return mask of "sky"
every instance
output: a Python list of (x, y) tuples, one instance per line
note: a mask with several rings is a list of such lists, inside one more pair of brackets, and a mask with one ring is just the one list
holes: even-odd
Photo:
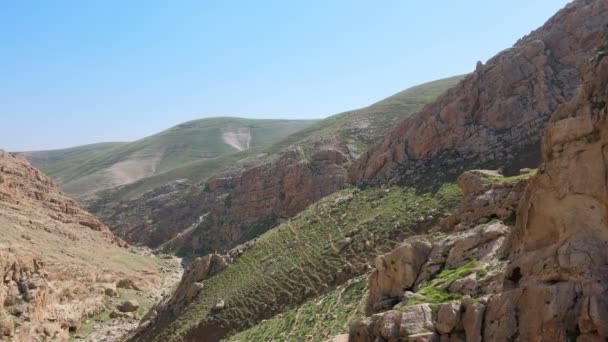
[(558, 0), (526, 0), (492, 1), (483, 0), (387, 1), (330, 0), (284, 1), (125, 0), (69, 1), (24, 0), (0, 2), (0, 149), (15, 151), (54, 149), (105, 141), (132, 141), (192, 119), (220, 116), (296, 119), (320, 118), (368, 105), (416, 84), (472, 71), (477, 61), (485, 61), (543, 23), (569, 1)]

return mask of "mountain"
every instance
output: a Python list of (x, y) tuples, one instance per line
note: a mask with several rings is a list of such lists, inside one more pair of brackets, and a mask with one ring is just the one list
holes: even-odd
[[(368, 107), (332, 116), (295, 133), (272, 145), (255, 150), (218, 158), (213, 161), (201, 161), (110, 191), (99, 194), (98, 198), (88, 202), (88, 207), (110, 225), (118, 235), (133, 243), (156, 247), (163, 245), (164, 250), (187, 254), (212, 250), (226, 250), (263, 232), (283, 219), (294, 215), (313, 202), (346, 186), (348, 164), (401, 120), (420, 109), (443, 91), (461, 80), (462, 75), (419, 85), (401, 92)], [(158, 187), (142, 194), (141, 187), (148, 187), (152, 183)]]
[[(608, 338), (605, 265), (608, 259), (604, 249), (608, 230), (605, 161), (608, 67), (604, 45), (608, 16), (608, 1), (576, 0), (554, 15), (547, 23), (489, 61), (419, 111), (411, 114), (357, 160), (336, 145), (311, 151), (295, 148), (272, 163), (254, 167), (244, 172), (212, 178), (199, 187), (190, 189), (188, 199), (158, 210), (168, 228), (187, 216), (191, 227), (160, 247), (169, 249), (180, 248), (206, 255), (193, 260), (173, 295), (155, 308), (156, 314), (143, 319), (140, 331), (129, 337), (133, 341), (267, 341), (442, 341), (600, 341)], [(160, 231), (143, 228), (141, 235)], [(493, 166), (501, 170), (476, 169)]]
[[(65, 158), (64, 162), (56, 162), (43, 168), (44, 172), (57, 181), (68, 194), (80, 198), (91, 196), (100, 191), (129, 183), (183, 166), (193, 162), (213, 159), (263, 145), (267, 145), (310, 125), (315, 120), (261, 120), (234, 118), (210, 118), (186, 122), (156, 134), (134, 142), (123, 144), (91, 154), (85, 154), (76, 158)], [(29, 152), (24, 156), (36, 158), (44, 153), (40, 152)], [(63, 155), (62, 151), (52, 151), (54, 155)], [(76, 150), (85, 150), (81, 147)], [(51, 151), (44, 154), (50, 155)]]
[(104, 143), (100, 143), (92, 144), (57, 150), (37, 151), (23, 152), (17, 153), (23, 156), (29, 161), (31, 165), (37, 168), (51, 168), (56, 165), (66, 163), (72, 160), (90, 156), (95, 153), (106, 151), (127, 143), (121, 142), (108, 142)]
[(521, 39), (511, 48), (507, 49), (488, 60), (486, 64), (478, 62), (476, 70), (461, 83), (444, 94), (420, 113), (404, 121), (387, 135), (384, 140), (369, 150), (351, 167), (350, 178), (353, 183), (372, 183), (395, 182), (410, 184), (455, 178), (463, 171), (474, 168), (503, 168), (507, 174), (516, 173), (519, 168), (537, 165), (540, 160), (539, 149), (540, 139), (552, 112), (571, 97), (580, 82), (579, 68), (582, 61), (597, 47), (605, 32), (602, 26), (605, 22), (605, 1), (579, 2), (561, 10), (541, 27)]
[[(71, 334), (84, 337), (101, 333), (111, 336), (114, 330), (136, 325), (136, 315), (140, 315), (159, 298), (163, 281), (179, 266), (170, 259), (162, 259), (128, 248), (124, 242), (113, 235), (108, 227), (82, 208), (78, 203), (64, 195), (52, 180), (28, 164), (23, 157), (0, 151), (0, 225), (2, 229), (0, 236), (0, 329), (0, 340), (27, 341), (42, 340), (67, 341)], [(117, 304), (125, 300), (138, 300), (141, 308), (123, 321), (110, 319), (109, 315)]]

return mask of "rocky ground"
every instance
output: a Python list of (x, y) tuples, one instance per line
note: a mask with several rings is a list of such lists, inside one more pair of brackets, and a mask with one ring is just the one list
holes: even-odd
[(89, 324), (94, 317), (103, 316), (117, 296), (124, 300), (137, 296), (143, 304), (153, 301), (167, 276), (179, 268), (179, 264), (172, 260), (159, 258), (140, 250), (129, 247), (121, 240), (115, 237), (106, 226), (62, 193), (53, 181), (28, 164), (24, 158), (0, 150), (0, 224), (2, 231), (0, 238), (0, 340), (32, 341), (53, 340), (61, 341), (69, 339), (71, 335), (87, 335), (97, 328)]

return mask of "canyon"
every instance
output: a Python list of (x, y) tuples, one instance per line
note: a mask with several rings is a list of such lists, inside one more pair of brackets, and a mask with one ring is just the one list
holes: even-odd
[(545, 23), (484, 63), (478, 62), (473, 73), (420, 84), (366, 107), (317, 120), (265, 120), (218, 118), (190, 121), (132, 143), (103, 143), (56, 151), (0, 152), (0, 341), (84, 340), (89, 341), (226, 341), (417, 342), (462, 341), (603, 341), (608, 339), (607, 263), (608, 225), (607, 155), (608, 135), (608, 1), (602, 0), (574, 0)]

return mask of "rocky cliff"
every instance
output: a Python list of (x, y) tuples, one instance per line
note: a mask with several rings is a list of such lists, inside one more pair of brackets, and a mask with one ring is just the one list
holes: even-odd
[(482, 167), (491, 168), (505, 168), (506, 173), (513, 173), (521, 167), (536, 166), (540, 159), (538, 154), (540, 138), (551, 113), (561, 104), (570, 99), (580, 82), (579, 65), (600, 44), (608, 19), (608, 1), (580, 0), (568, 5), (539, 28), (485, 63), (478, 62), (475, 72), (458, 85), (452, 88), (418, 114), (407, 119), (387, 135), (383, 141), (366, 152), (351, 168), (350, 179), (356, 183), (369, 183), (398, 182), (412, 184), (455, 178), (465, 170)]
[(124, 299), (129, 290), (151, 301), (160, 288), (163, 269), (170, 267), (167, 262), (130, 251), (123, 241), (113, 236), (109, 229), (74, 201), (66, 197), (52, 181), (35, 168), (31, 167), (23, 157), (0, 151), (0, 225), (2, 229), (0, 236), (0, 340), (29, 341), (54, 340), (68, 340), (71, 334), (84, 338), (92, 332), (101, 328), (96, 320), (107, 320), (112, 301)]
[[(595, 52), (583, 69), (583, 81), (571, 101), (559, 107), (552, 115), (542, 140), (542, 164), (537, 174), (530, 178), (524, 191), (518, 186), (512, 189), (520, 196), (515, 227), (511, 227), (505, 222), (473, 223), (467, 215), (447, 221), (461, 224), (447, 226), (449, 234), (441, 239), (426, 236), (410, 237), (399, 249), (379, 258), (369, 280), (370, 293), (368, 311), (372, 315), (358, 321), (351, 327), (350, 341), (395, 341), (405, 338), (416, 341), (456, 340), (479, 341), (601, 341), (608, 339), (608, 303), (605, 298), (608, 287), (606, 275), (608, 232), (607, 212), (608, 206), (606, 147), (608, 143), (608, 65), (607, 50), (602, 49)], [(399, 265), (395, 268), (385, 267), (389, 260)], [(485, 197), (477, 191), (477, 198)]]

